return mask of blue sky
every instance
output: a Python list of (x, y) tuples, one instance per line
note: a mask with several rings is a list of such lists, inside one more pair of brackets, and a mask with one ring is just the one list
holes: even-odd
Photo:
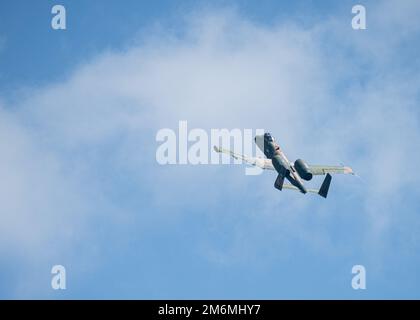
[[(318, 299), (419, 298), (420, 232), (418, 172), (420, 127), (419, 122), (419, 5), (414, 1), (365, 1), (368, 30), (355, 31), (351, 27), (353, 1), (211, 1), (124, 1), (77, 1), (61, 1), (67, 12), (67, 31), (55, 31), (50, 26), (52, 1), (10, 1), (0, 4), (0, 259), (0, 298), (269, 298), (313, 298)], [(187, 120), (190, 128), (262, 128), (272, 133), (291, 160), (301, 157), (310, 163), (349, 163), (362, 178), (334, 176), (328, 200), (273, 189), (275, 174), (267, 172), (259, 176), (246, 176), (241, 165), (159, 165), (156, 161), (156, 132), (163, 128), (177, 129), (179, 120)], [(51, 266), (62, 263), (67, 270), (67, 290), (51, 290)], [(351, 268), (360, 263), (367, 269), (367, 290), (353, 290)]]

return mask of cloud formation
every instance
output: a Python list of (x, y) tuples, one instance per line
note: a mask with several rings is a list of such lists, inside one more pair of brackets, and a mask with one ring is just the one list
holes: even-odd
[[(415, 2), (400, 7), (395, 16), (383, 14), (391, 4), (384, 2), (369, 10), (371, 17), (366, 31), (351, 31), (350, 22), (333, 19), (306, 29), (288, 21), (266, 26), (255, 23), (230, 10), (194, 13), (186, 19), (183, 36), (158, 31), (143, 39), (140, 44), (122, 51), (106, 52), (79, 68), (64, 82), (32, 90), (12, 105), (0, 105), (0, 253), (15, 255), (28, 266), (40, 260), (51, 262), (51, 257), (71, 260), (82, 247), (86, 264), (96, 268), (91, 253), (105, 250), (101, 241), (105, 233), (118, 245), (133, 238), (129, 234), (136, 233), (137, 240), (159, 223), (165, 228), (177, 227), (178, 221), (193, 215), (202, 216), (208, 236), (199, 239), (200, 255), (215, 265), (233, 265), (264, 260), (289, 259), (291, 243), (296, 242), (321, 255), (333, 256), (352, 251), (351, 231), (369, 255), (382, 257), (382, 249), (388, 247), (390, 233), (407, 240), (409, 255), (418, 249), (418, 242), (412, 240), (418, 230), (419, 220), (412, 212), (415, 206), (413, 199), (419, 194), (417, 165), (420, 156), (418, 147), (420, 134), (418, 103), (419, 92), (418, 63), (403, 61), (413, 57), (403, 44), (419, 35), (419, 25), (406, 18), (420, 9)], [(333, 180), (331, 197), (326, 202), (285, 192), (280, 194), (272, 188), (275, 175), (249, 177), (236, 167), (161, 167), (155, 163), (155, 132), (164, 127), (176, 128), (179, 120), (188, 120), (190, 128), (264, 128), (275, 136), (291, 159), (301, 157), (312, 163), (347, 162), (363, 177), (363, 182), (342, 177)], [(340, 239), (332, 229), (337, 214), (343, 226), (358, 220), (358, 226), (350, 226)], [(29, 295), (37, 295), (45, 289), (36, 290), (37, 281)], [(63, 244), (69, 253), (56, 255)], [(398, 215), (400, 207), (405, 208), (403, 221)], [(15, 294), (28, 294), (27, 288)], [(268, 238), (271, 248), (264, 245)]]

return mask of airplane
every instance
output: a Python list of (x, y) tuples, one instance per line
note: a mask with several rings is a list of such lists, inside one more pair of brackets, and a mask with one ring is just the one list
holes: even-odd
[[(298, 191), (304, 194), (308, 192), (317, 194), (324, 198), (327, 198), (328, 193), (332, 178), (332, 174), (347, 174), (356, 175), (350, 166), (343, 166), (309, 165), (301, 159), (297, 159), (294, 163), (290, 162), (285, 155), (278, 144), (275, 142), (270, 133), (265, 133), (262, 135), (257, 135), (254, 140), (257, 145), (267, 158), (254, 158), (243, 155), (237, 154), (229, 150), (214, 146), (214, 150), (219, 153), (224, 153), (229, 155), (236, 159), (240, 159), (246, 163), (267, 170), (275, 170), (278, 174), (274, 184), (275, 188), (281, 191), (283, 188)], [(317, 189), (306, 188), (302, 180), (310, 181), (314, 175), (326, 175), (321, 187)], [(284, 183), (285, 178), (291, 183)]]

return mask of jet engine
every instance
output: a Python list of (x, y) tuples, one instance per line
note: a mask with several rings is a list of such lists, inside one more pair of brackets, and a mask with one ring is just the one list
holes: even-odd
[(294, 167), (295, 169), (298, 173), (301, 178), (307, 181), (311, 180), (313, 176), (309, 169), (308, 165), (301, 159), (299, 159), (294, 162)]

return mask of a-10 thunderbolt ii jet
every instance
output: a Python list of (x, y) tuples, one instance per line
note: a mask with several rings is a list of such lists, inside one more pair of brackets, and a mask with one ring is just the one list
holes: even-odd
[[(215, 146), (214, 149), (216, 152), (228, 154), (236, 159), (240, 159), (246, 163), (264, 169), (277, 171), (278, 175), (273, 186), (281, 191), (284, 188), (299, 191), (304, 194), (308, 192), (316, 193), (325, 198), (327, 197), (328, 192), (332, 178), (331, 174), (355, 174), (350, 167), (344, 166), (309, 165), (299, 158), (293, 163), (289, 161), (277, 143), (276, 143), (269, 132), (263, 135), (259, 135), (255, 137), (255, 142), (259, 148), (265, 155), (268, 159), (258, 158), (254, 158), (237, 154), (232, 151), (220, 148)], [(306, 188), (302, 180), (308, 181), (312, 179), (314, 175), (326, 175), (326, 176), (319, 190)], [(284, 183), (285, 178), (291, 183)]]

